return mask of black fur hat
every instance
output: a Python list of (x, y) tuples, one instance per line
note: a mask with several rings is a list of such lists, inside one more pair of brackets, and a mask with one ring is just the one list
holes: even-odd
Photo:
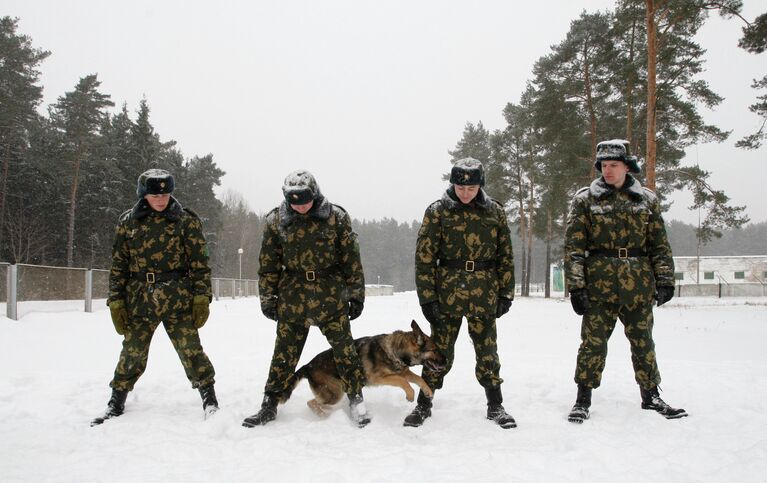
[(167, 194), (172, 193), (175, 187), (174, 177), (167, 171), (160, 169), (149, 169), (140, 175), (138, 179), (136, 193), (138, 198), (142, 198), (148, 194)]
[(640, 173), (640, 169), (637, 160), (636, 156), (630, 156), (629, 142), (621, 139), (616, 139), (607, 141), (600, 142), (597, 146), (595, 166), (597, 171), (601, 172), (601, 161), (615, 160), (624, 162), (629, 168), (630, 172), (635, 173)]
[(479, 160), (472, 158), (464, 158), (457, 161), (452, 168), (450, 176), (450, 183), (457, 185), (475, 185), (484, 186), (485, 182), (484, 169), (482, 164)]
[(312, 174), (305, 170), (299, 170), (289, 174), (286, 178), (282, 188), (283, 194), (288, 204), (302, 205), (318, 199), (321, 195), (319, 187), (315, 179)]

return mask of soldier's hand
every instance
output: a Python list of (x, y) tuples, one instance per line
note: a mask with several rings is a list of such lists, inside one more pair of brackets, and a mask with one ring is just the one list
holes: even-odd
[(589, 303), (588, 293), (586, 289), (578, 289), (570, 291), (570, 299), (573, 309), (577, 315), (584, 315), (590, 307), (590, 301)]
[(262, 304), (261, 308), (263, 315), (272, 320), (277, 321), (278, 316), (277, 307), (275, 303), (269, 303), (267, 304)]
[(671, 286), (658, 286), (656, 292), (655, 298), (657, 301), (657, 306), (661, 306), (673, 298), (675, 294), (675, 287)]
[(350, 320), (354, 320), (360, 316), (362, 312), (364, 307), (364, 303), (356, 299), (350, 299), (349, 304), (348, 313)]
[(422, 312), (427, 321), (431, 324), (438, 324), (440, 316), (439, 311), (439, 302), (435, 301), (421, 305)]
[(202, 327), (206, 322), (209, 316), (209, 309), (210, 299), (205, 295), (195, 295), (193, 299), (192, 308), (192, 315), (195, 326), (198, 329)]
[(512, 300), (504, 297), (499, 297), (498, 301), (496, 314), (496, 318), (499, 318), (505, 314), (510, 310), (512, 304)]
[(111, 318), (116, 331), (120, 335), (124, 335), (126, 327), (128, 323), (128, 313), (123, 300), (115, 300), (109, 303), (109, 306)]

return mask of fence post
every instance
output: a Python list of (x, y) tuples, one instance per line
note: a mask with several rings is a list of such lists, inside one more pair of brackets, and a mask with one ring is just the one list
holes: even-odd
[(85, 293), (84, 312), (93, 312), (92, 307), (93, 278), (93, 272), (90, 268), (85, 271)]
[(232, 298), (235, 299), (237, 298), (237, 294), (236, 291), (237, 287), (236, 283), (236, 279), (232, 279)]
[(12, 320), (18, 320), (17, 303), (17, 284), (18, 276), (16, 263), (8, 266), (7, 277), (7, 317)]

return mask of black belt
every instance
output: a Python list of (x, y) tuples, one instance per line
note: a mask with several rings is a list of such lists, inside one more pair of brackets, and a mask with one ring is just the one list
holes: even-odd
[(331, 274), (336, 273), (339, 269), (339, 265), (332, 265), (332, 266), (320, 269), (304, 271), (305, 270), (297, 270), (289, 269), (285, 268), (285, 272), (291, 275), (296, 276), (304, 276), (306, 281), (316, 281), (317, 276), (324, 277)]
[(146, 271), (132, 272), (130, 274), (130, 278), (148, 283), (164, 282), (174, 280), (179, 280), (188, 276), (188, 272), (177, 270), (176, 271), (158, 272), (150, 272)]
[(473, 272), (479, 270), (487, 270), (494, 269), (496, 265), (494, 260), (453, 260), (439, 259), (438, 262), (440, 267), (453, 268), (458, 268), (463, 269), (468, 272)]
[(645, 250), (640, 248), (619, 248), (615, 249), (598, 249), (588, 250), (589, 256), (600, 256), (618, 258), (624, 259), (630, 257), (644, 257), (648, 255)]

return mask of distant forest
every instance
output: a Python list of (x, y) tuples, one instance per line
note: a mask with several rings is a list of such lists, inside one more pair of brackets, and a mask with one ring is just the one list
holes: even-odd
[[(507, 126), (489, 133), (482, 124), (468, 122), (454, 150), (448, 151), (444, 165), (469, 156), (485, 163), (488, 194), (505, 204), (512, 225), (517, 284), (524, 287), (545, 282), (548, 264), (561, 260), (562, 238), (568, 203), (575, 191), (595, 177), (593, 163), (597, 141), (621, 135), (630, 141), (633, 153), (646, 158), (645, 172), (665, 204), (672, 192), (685, 188), (694, 194), (695, 204), (704, 216), (700, 227), (671, 221), (667, 227), (675, 255), (767, 255), (767, 222), (748, 225), (742, 207), (730, 206), (728, 196), (707, 183), (709, 173), (681, 164), (686, 148), (698, 142), (724, 142), (730, 132), (705, 123), (699, 108), (717, 106), (722, 100), (698, 75), (704, 70), (705, 52), (694, 40), (712, 8), (726, 18), (739, 15), (741, 2), (672, 2), (658, 12), (646, 10), (645, 1), (618, 1), (614, 11), (581, 14), (563, 40), (536, 61), (530, 81), (518, 102), (501, 106)], [(225, 174), (211, 153), (184, 154), (174, 140), (161, 137), (151, 122), (149, 101), (143, 98), (137, 106), (117, 105), (103, 89), (96, 73), (86, 74), (49, 106), (42, 106), (41, 64), (51, 55), (18, 30), (18, 19), (0, 16), (0, 261), (58, 266), (108, 268), (117, 217), (135, 202), (136, 176), (148, 168), (166, 168), (176, 176), (178, 189), (174, 194), (183, 206), (193, 209), (203, 220), (214, 277), (256, 278), (264, 212), (255, 213), (239, 192), (217, 193)], [(367, 282), (393, 285), (397, 291), (414, 290), (414, 252), (419, 223), (387, 220), (355, 221)], [(767, 13), (745, 27), (738, 47), (758, 55), (767, 50)], [(756, 150), (767, 137), (764, 127), (735, 145)], [(648, 58), (653, 58), (653, 71), (657, 66), (658, 84), (646, 85)], [(764, 93), (749, 110), (767, 120)], [(652, 27), (660, 22), (661, 41), (655, 46), (655, 28), (643, 32), (647, 19)], [(767, 88), (767, 77), (751, 85), (758, 93)]]
[[(399, 223), (391, 219), (386, 219), (379, 221), (354, 221), (353, 226), (359, 237), (364, 270), (367, 283), (379, 283), (394, 285), (396, 291), (414, 290), (414, 258), (415, 244), (420, 223)], [(722, 236), (701, 247), (701, 255), (767, 255), (767, 222), (746, 225), (744, 228), (725, 231)], [(674, 256), (695, 256), (697, 252), (696, 226), (678, 221), (669, 221), (666, 226)], [(536, 238), (533, 245), (531, 284), (544, 284), (546, 271), (545, 242)], [(512, 226), (512, 243), (514, 247), (517, 281), (521, 280), (519, 257), (521, 253), (521, 240), (518, 226)], [(562, 240), (560, 239), (553, 244), (552, 258), (555, 262), (562, 259)]]

